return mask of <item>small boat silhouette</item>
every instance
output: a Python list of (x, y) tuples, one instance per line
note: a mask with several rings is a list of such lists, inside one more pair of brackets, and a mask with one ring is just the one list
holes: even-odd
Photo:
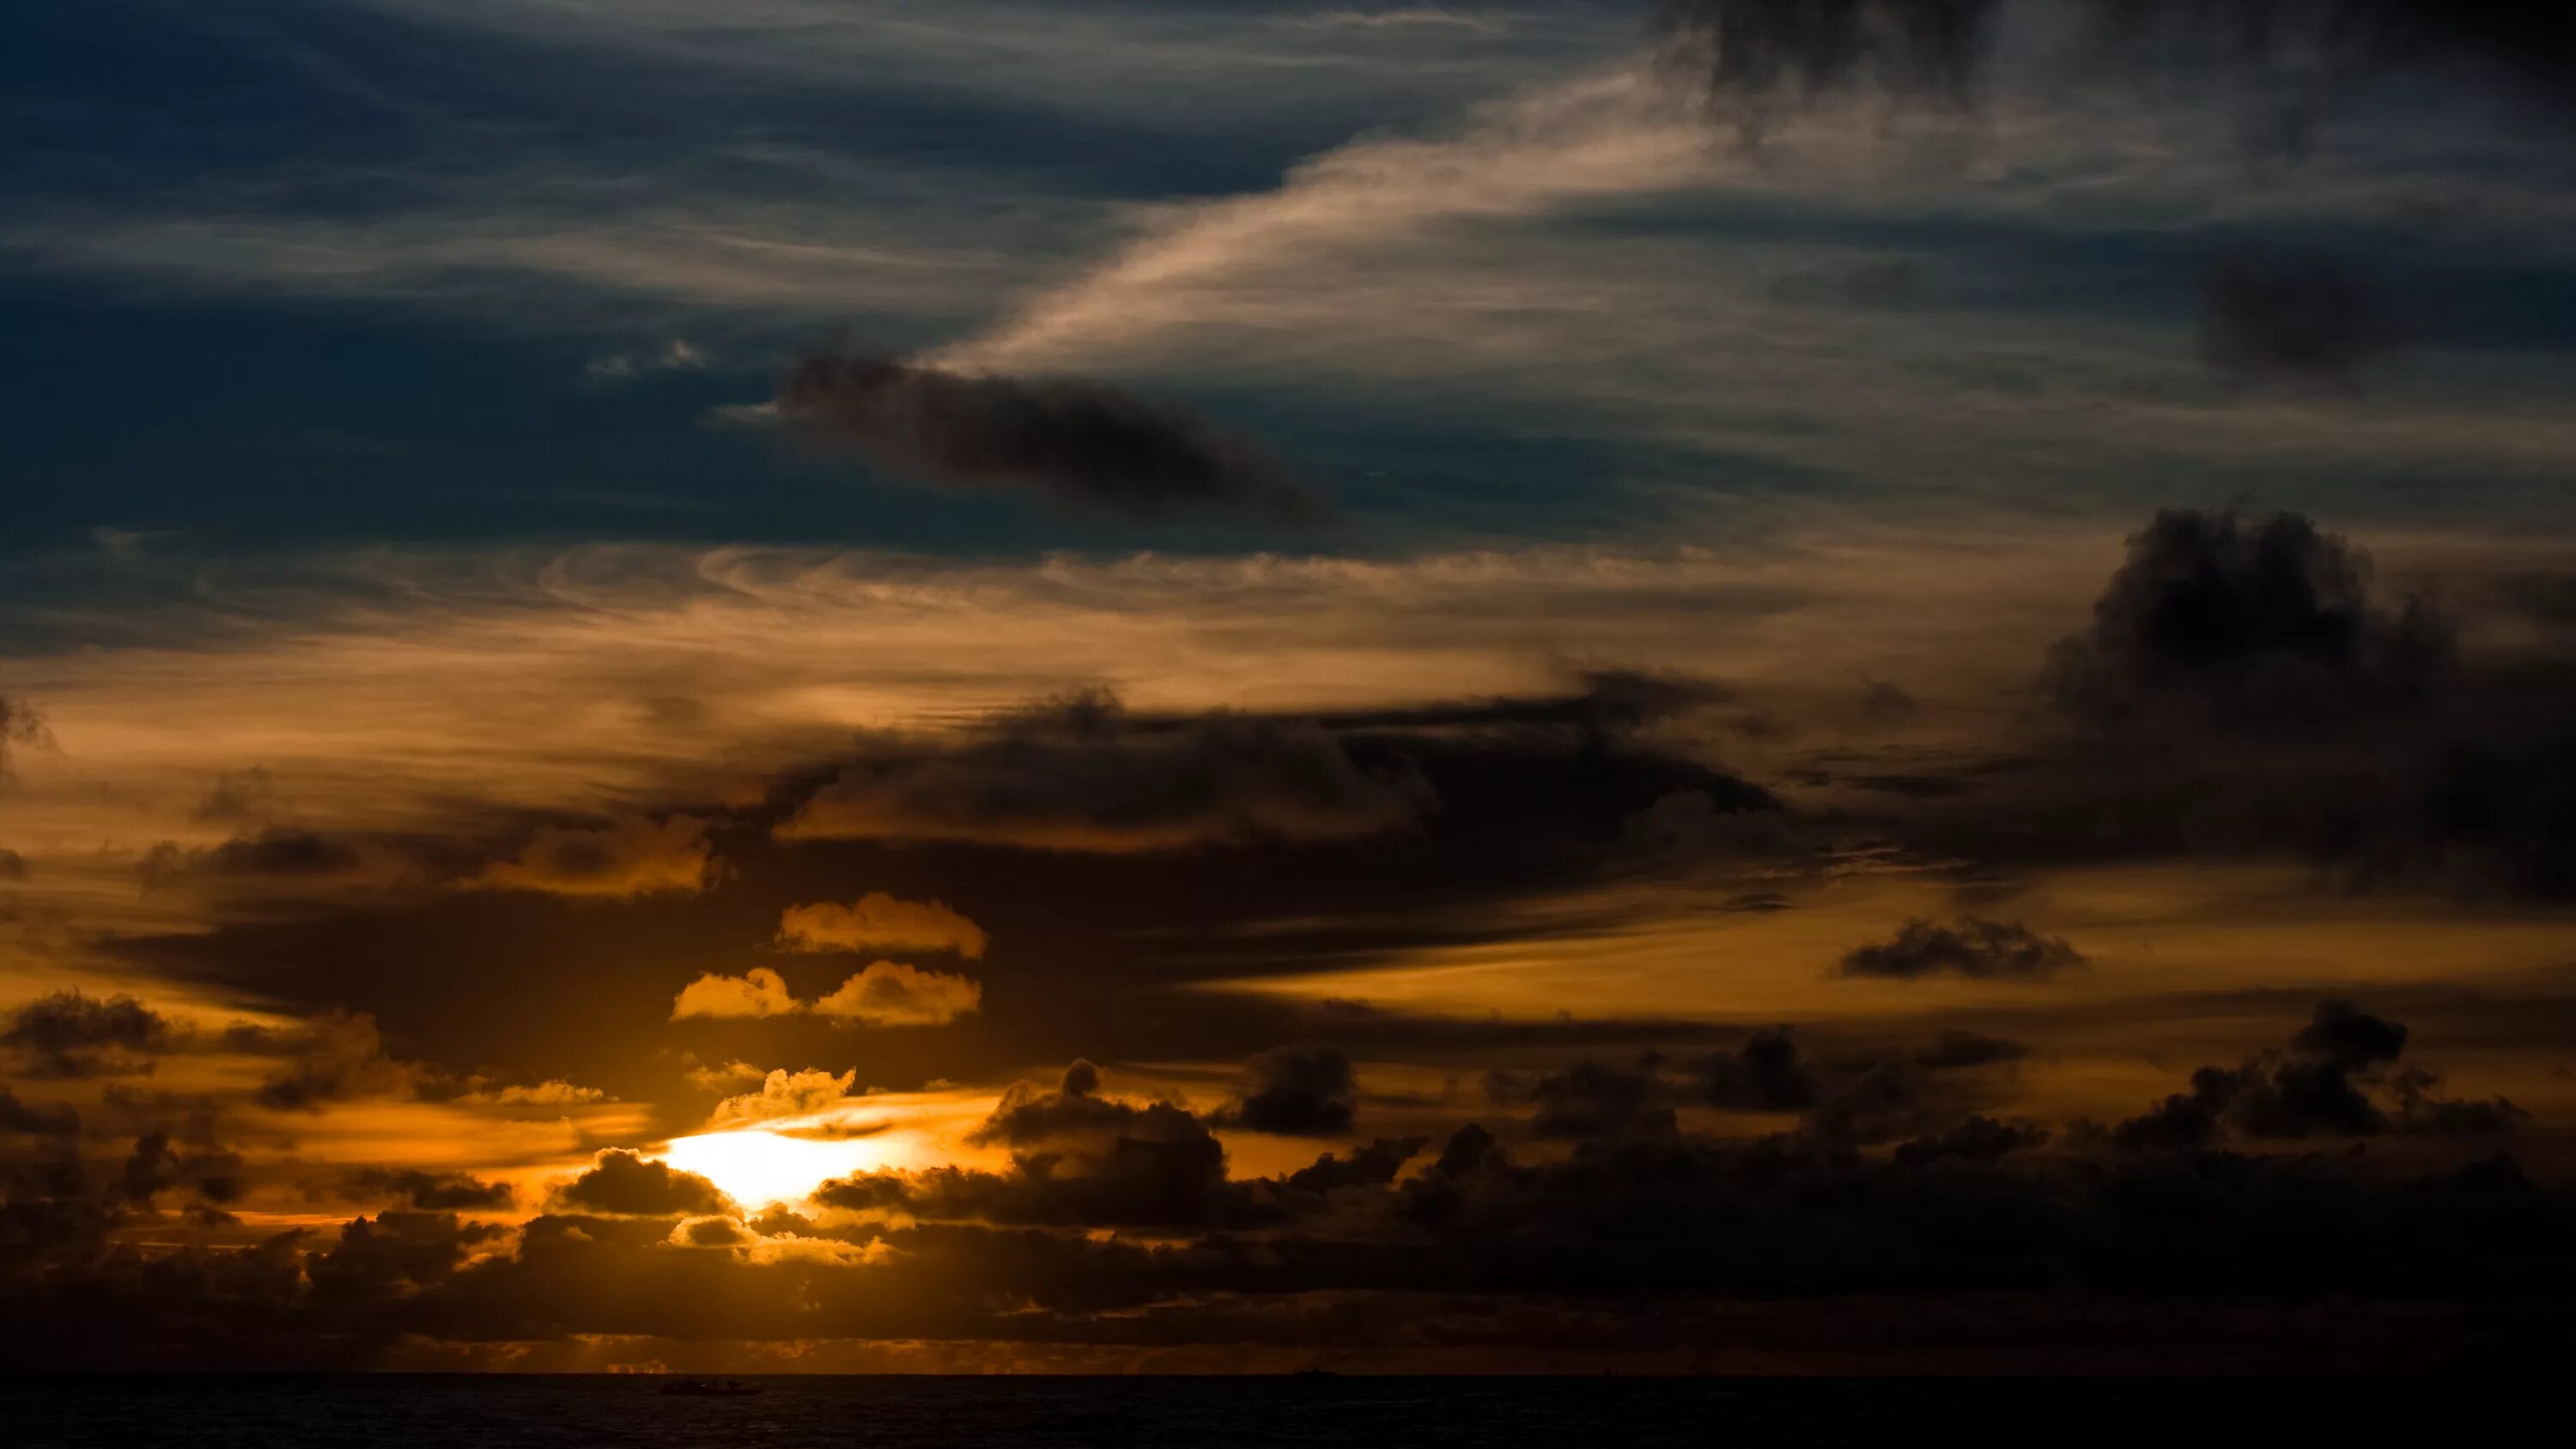
[(735, 1379), (716, 1381), (692, 1378), (682, 1378), (663, 1383), (658, 1391), (665, 1395), (724, 1397), (755, 1395), (762, 1391), (758, 1386), (745, 1384)]

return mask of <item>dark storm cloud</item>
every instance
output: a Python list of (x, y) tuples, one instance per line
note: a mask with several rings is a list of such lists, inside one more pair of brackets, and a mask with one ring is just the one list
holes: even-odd
[(1796, 1043), (1786, 1027), (1756, 1033), (1735, 1050), (1715, 1052), (1700, 1064), (1706, 1103), (1722, 1109), (1746, 1112), (1802, 1111), (1814, 1105), (1818, 1096), (1817, 1080), (1801, 1058)]
[(1325, 1152), (1311, 1165), (1289, 1173), (1283, 1183), (1292, 1192), (1323, 1195), (1344, 1188), (1383, 1187), (1392, 1182), (1406, 1164), (1421, 1153), (1429, 1138), (1415, 1136), (1402, 1138), (1378, 1138), (1364, 1146), (1351, 1149), (1347, 1157)]
[(2546, 629), (2515, 654), (2464, 652), (2460, 624), (2420, 599), (2377, 588), (2368, 555), (2299, 514), (2248, 515), (2233, 511), (2166, 510), (2130, 541), (2128, 556), (2094, 606), (2091, 626), (2049, 650), (2038, 681), (2060, 728), (2034, 738), (2009, 772), (1983, 774), (1954, 804), (1927, 796), (1921, 809), (1884, 825), (1927, 855), (1971, 858), (1992, 866), (2142, 856), (2296, 860), (2330, 871), (2345, 888), (2560, 898), (2576, 891), (2576, 643)]
[(2011, 1153), (2043, 1146), (2051, 1136), (2046, 1130), (2022, 1124), (2009, 1124), (1982, 1115), (1971, 1117), (1944, 1132), (1903, 1142), (1895, 1150), (1893, 1160), (1899, 1167), (1921, 1167), (1945, 1160), (1984, 1163), (1996, 1161)]
[(26, 1002), (0, 1020), (0, 1060), (12, 1076), (65, 1078), (138, 1074), (154, 1069), (150, 1057), (172, 1049), (180, 1035), (170, 1022), (129, 995), (100, 999), (69, 989)]
[(574, 1208), (623, 1216), (664, 1216), (714, 1214), (726, 1211), (731, 1205), (721, 1192), (704, 1177), (671, 1168), (666, 1163), (646, 1161), (630, 1150), (613, 1149), (600, 1152), (593, 1166), (556, 1191), (559, 1202)]
[(1431, 804), (1419, 778), (1399, 768), (1371, 772), (1356, 766), (1332, 733), (1310, 724), (1217, 713), (1174, 724), (1134, 719), (1109, 695), (1094, 693), (1009, 714), (963, 744), (889, 742), (817, 790), (779, 830), (782, 837), (961, 841), (1064, 851), (1130, 853), (1224, 844), (1345, 839), (1379, 834), (1411, 825)]
[(1943, 1029), (1932, 1042), (1914, 1052), (1913, 1061), (1918, 1066), (1932, 1071), (1963, 1069), (2021, 1060), (2030, 1050), (2020, 1043), (1959, 1029)]
[(1242, 1096), (1217, 1115), (1218, 1126), (1291, 1136), (1334, 1136), (1350, 1130), (1357, 1106), (1357, 1083), (1349, 1058), (1337, 1048), (1312, 1045), (1292, 1045), (1261, 1053), (1246, 1062), (1247, 1086)]
[(516, 1195), (506, 1182), (483, 1182), (461, 1172), (433, 1172), (410, 1169), (372, 1169), (348, 1175), (338, 1183), (339, 1190), (354, 1200), (386, 1200), (424, 1211), (503, 1210), (512, 1206)]
[(62, 1137), (76, 1134), (80, 1127), (80, 1117), (75, 1109), (65, 1104), (53, 1103), (34, 1103), (21, 1100), (11, 1089), (0, 1085), (0, 1132), (42, 1137)]
[(1539, 1074), (1496, 1072), (1487, 1076), (1487, 1098), (1501, 1108), (1532, 1109), (1529, 1125), (1541, 1137), (1573, 1139), (1608, 1139), (1639, 1135), (1666, 1135), (1677, 1131), (1672, 1092), (1660, 1073), (1661, 1059), (1650, 1055), (1628, 1069), (1585, 1060), (1561, 1071)]
[(1941, 974), (1971, 979), (2044, 980), (2084, 964), (2087, 958), (2064, 939), (2039, 935), (2022, 925), (1965, 916), (1953, 924), (1941, 925), (1919, 919), (1907, 921), (1892, 939), (1855, 948), (1843, 957), (1837, 969), (1841, 976), (1912, 980)]
[(1228, 1180), (1224, 1149), (1206, 1121), (1172, 1102), (1131, 1102), (1099, 1095), (1099, 1072), (1090, 1062), (1077, 1060), (1053, 1089), (1027, 1082), (1014, 1083), (969, 1141), (1012, 1147), (1012, 1167), (1004, 1173), (946, 1167), (914, 1173), (868, 1173), (826, 1184), (813, 1195), (819, 1204), (855, 1211), (898, 1211), (925, 1219), (981, 1221), (1014, 1225), (1200, 1227), (1248, 1226), (1278, 1217), (1282, 1212), (1263, 1185)]
[(2411, 598), (2390, 609), (2373, 601), (2370, 558), (2300, 515), (2282, 513), (2251, 520), (2229, 511), (2166, 510), (2130, 542), (2127, 559), (2095, 605), (2092, 627), (2055, 645), (2045, 675), (2055, 701), (2073, 716), (2114, 726), (2151, 722), (2180, 710), (2218, 727), (2304, 729), (2341, 722), (2357, 712), (2383, 714), (2417, 705), (2447, 676), (2453, 661), (2451, 630), (2430, 608)]
[(285, 1030), (237, 1028), (225, 1032), (223, 1040), (234, 1049), (287, 1057), (287, 1064), (264, 1080), (253, 1095), (257, 1104), (274, 1110), (319, 1112), (326, 1103), (364, 1097), (398, 1097), (416, 1094), (423, 1078), (422, 1068), (387, 1056), (374, 1018), (363, 1014), (332, 1012)]
[(1322, 504), (1259, 444), (1172, 405), (1147, 400), (1102, 383), (1071, 379), (1024, 379), (952, 372), (894, 359), (823, 353), (802, 361), (781, 384), (776, 401), (782, 414), (847, 440), (880, 466), (948, 487), (1021, 487), (1070, 503), (1142, 518), (1211, 507), (1250, 508), (1293, 520), (1318, 516)]
[(2358, 368), (2395, 348), (2404, 339), (2399, 311), (2393, 299), (2341, 264), (2316, 256), (2239, 253), (2214, 261), (2200, 276), (2200, 344), (2204, 359), (2214, 368), (2248, 381), (2280, 380), (2320, 384), (2343, 390), (2354, 388)]
[(1777, 110), (1831, 94), (1864, 90), (1944, 106), (1975, 105), (1998, 77), (1990, 61), (2016, 18), (2053, 79), (2228, 87), (2257, 106), (2272, 134), (2296, 144), (2333, 108), (2373, 81), (2403, 76), (2451, 78), (2498, 91), (2547, 111), (2567, 112), (2576, 65), (2576, 24), (2564, 7), (2539, 0), (2088, 0), (2020, 6), (1997, 0), (1662, 0), (1653, 23), (1672, 60), (1695, 71), (1718, 115), (1752, 128)]
[[(2200, 1148), (2229, 1133), (2260, 1140), (2375, 1136), (2389, 1133), (2470, 1136), (2501, 1131), (2527, 1115), (2507, 1100), (2461, 1101), (2434, 1096), (2439, 1078), (2419, 1067), (2392, 1074), (2377, 1070), (2397, 1061), (2407, 1044), (2407, 1028), (2331, 998), (2318, 1004), (2308, 1024), (2290, 1038), (2287, 1049), (2256, 1054), (2235, 1068), (2203, 1067), (2193, 1074), (2189, 1091), (2171, 1095), (2141, 1116), (2117, 1124), (2109, 1133), (2115, 1145), (2136, 1151)], [(2394, 1098), (2393, 1107), (2373, 1098), (2372, 1089), (2384, 1086)]]

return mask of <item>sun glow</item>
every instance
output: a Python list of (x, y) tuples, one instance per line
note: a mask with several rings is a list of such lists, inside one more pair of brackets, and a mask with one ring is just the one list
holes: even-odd
[(746, 1209), (758, 1209), (773, 1203), (799, 1203), (826, 1180), (892, 1166), (901, 1154), (878, 1136), (827, 1139), (794, 1137), (756, 1128), (673, 1139), (662, 1157), (671, 1167), (704, 1176)]

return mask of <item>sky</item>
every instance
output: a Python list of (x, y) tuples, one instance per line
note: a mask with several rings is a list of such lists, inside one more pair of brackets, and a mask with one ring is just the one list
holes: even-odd
[(1414, 5), (1077, 0), (102, 0), (0, 13), (0, 381), (0, 1306), (11, 1361), (52, 1366), (526, 1370), (2132, 1372), (2487, 1364), (2534, 1351), (2576, 1267), (2576, 209), (2576, 23), (2513, 0), (1651, 0)]

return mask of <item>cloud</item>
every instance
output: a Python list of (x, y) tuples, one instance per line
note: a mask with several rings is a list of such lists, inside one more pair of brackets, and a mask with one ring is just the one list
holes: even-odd
[(1323, 841), (1383, 834), (1413, 824), (1429, 806), (1419, 781), (1401, 770), (1363, 772), (1331, 734), (1316, 726), (1218, 713), (1171, 725), (1130, 719), (1114, 697), (1095, 693), (1009, 715), (960, 744), (889, 742), (813, 794), (777, 832), (782, 839), (855, 838), (976, 842), (1048, 850), (1117, 854), (1275, 841)]
[(2087, 958), (2064, 939), (2040, 936), (2019, 924), (1964, 917), (1950, 926), (1919, 919), (1907, 921), (1892, 939), (1855, 948), (1843, 956), (1836, 973), (1848, 977), (1876, 977), (1909, 980), (1944, 974), (1981, 980), (2044, 980), (2086, 963)]
[(226, 1041), (240, 1049), (252, 1049), (292, 1058), (287, 1066), (261, 1083), (254, 1096), (259, 1105), (278, 1111), (320, 1112), (326, 1103), (363, 1097), (406, 1097), (418, 1093), (424, 1072), (415, 1064), (395, 1060), (385, 1053), (376, 1020), (366, 1014), (333, 1012), (280, 1033), (236, 1029), (226, 1034)]
[[(2224, 86), (2268, 116), (2275, 133), (2295, 141), (2314, 128), (2323, 113), (2373, 81), (2402, 76), (2464, 79), (2553, 111), (2567, 109), (2565, 82), (2576, 72), (2576, 30), (2557, 7), (2514, 0), (2471, 4), (2418, 0), (2081, 0), (2069, 5), (2012, 5), (1993, 0), (1660, 0), (1654, 25), (1676, 61), (1697, 70), (1714, 111), (1749, 127), (1832, 94), (1863, 91), (1952, 108), (1982, 103), (2007, 75), (2057, 81), (2184, 82), (2201, 98)], [(2010, 39), (2018, 64), (2008, 71), (1991, 63)]]
[(732, 1204), (707, 1178), (672, 1169), (665, 1163), (645, 1160), (630, 1150), (610, 1149), (598, 1153), (594, 1165), (557, 1190), (556, 1200), (572, 1208), (625, 1216), (719, 1215), (728, 1212)]
[(782, 915), (777, 943), (797, 951), (946, 951), (972, 961), (983, 958), (990, 938), (980, 926), (940, 901), (912, 902), (882, 892), (869, 892), (851, 905), (823, 902), (789, 907)]
[(1946, 1131), (1899, 1144), (1892, 1157), (1899, 1167), (1921, 1167), (1945, 1160), (1979, 1163), (1991, 1163), (2011, 1153), (2043, 1146), (2051, 1135), (2042, 1128), (2000, 1122), (1986, 1116), (1972, 1116)]
[(1252, 508), (1292, 519), (1313, 516), (1319, 501), (1261, 446), (1169, 404), (1149, 401), (1106, 384), (1072, 379), (1017, 379), (868, 356), (821, 354), (802, 360), (781, 385), (775, 403), (781, 415), (848, 441), (881, 467), (948, 487), (1029, 489), (1066, 503), (1142, 518), (1210, 507)]
[(515, 1193), (507, 1182), (483, 1182), (463, 1172), (410, 1169), (369, 1169), (347, 1175), (339, 1183), (340, 1190), (354, 1198), (391, 1200), (415, 1210), (437, 1212), (506, 1210), (515, 1204)]
[(1289, 1136), (1333, 1136), (1350, 1130), (1356, 1111), (1357, 1085), (1351, 1062), (1343, 1052), (1328, 1046), (1285, 1046), (1256, 1055), (1244, 1064), (1248, 1082), (1243, 1094), (1216, 1117), (1217, 1125)]
[(945, 1024), (977, 1011), (983, 988), (973, 979), (890, 961), (877, 961), (850, 977), (833, 992), (812, 1002), (812, 1013), (841, 1022), (873, 1027), (928, 1026)]
[(49, 747), (54, 740), (44, 715), (24, 699), (0, 694), (0, 784), (13, 779), (15, 751), (29, 747)]
[(2340, 264), (2314, 256), (2238, 254), (2219, 259), (2204, 271), (2200, 284), (2202, 353), (2212, 367), (2250, 381), (2289, 380), (2352, 389), (2357, 368), (2394, 348), (2403, 336), (2395, 306), (2387, 297)]
[(130, 995), (95, 999), (75, 989), (53, 993), (11, 1009), (0, 1026), (0, 1049), (12, 1057), (11, 1073), (20, 1077), (65, 1078), (136, 1074), (152, 1071), (150, 1057), (173, 1049), (182, 1034), (166, 1019)]
[(620, 816), (598, 827), (547, 827), (537, 830), (516, 859), (492, 863), (469, 884), (488, 889), (522, 891), (604, 900), (623, 900), (665, 893), (694, 894), (707, 887), (714, 864), (705, 834), (711, 822), (690, 815), (673, 815), (659, 821), (640, 816)]
[(753, 968), (740, 978), (705, 972), (683, 988), (674, 1001), (670, 1019), (705, 1018), (759, 1018), (799, 1013), (803, 1008), (779, 973), (767, 968)]
[[(2206, 1148), (2227, 1132), (2257, 1140), (2376, 1136), (2395, 1132), (2473, 1137), (2505, 1130), (2527, 1115), (2508, 1100), (2458, 1101), (2434, 1096), (2438, 1077), (2420, 1068), (2384, 1073), (2402, 1054), (2409, 1034), (2403, 1025), (2366, 1013), (2345, 1000), (2319, 1001), (2308, 1024), (2291, 1037), (2286, 1049), (2255, 1054), (2233, 1069), (2211, 1066), (2194, 1071), (2189, 1092), (2172, 1094), (2142, 1115), (2116, 1124), (2108, 1134), (2114, 1145), (2137, 1152)], [(2372, 1096), (2372, 1089), (2385, 1085), (2393, 1091), (2395, 1111)]]
[(81, 1127), (78, 1111), (67, 1104), (29, 1102), (21, 1099), (8, 1087), (0, 1085), (0, 1132), (42, 1137), (66, 1137), (76, 1134)]
[(739, 978), (706, 972), (687, 985), (675, 998), (670, 1019), (711, 1018), (747, 1019), (812, 1014), (843, 1024), (880, 1027), (941, 1025), (974, 1012), (980, 1003), (982, 986), (971, 978), (880, 960), (850, 976), (832, 992), (809, 1003), (796, 997), (777, 971), (755, 967)]
[(727, 1098), (717, 1104), (708, 1120), (711, 1127), (727, 1127), (782, 1118), (806, 1116), (826, 1110), (850, 1095), (855, 1088), (856, 1068), (835, 1075), (821, 1070), (788, 1071), (783, 1069), (768, 1071), (757, 1091)]
[(1807, 1110), (1817, 1102), (1819, 1088), (1813, 1075), (1801, 1058), (1787, 1027), (1758, 1031), (1733, 1051), (1716, 1051), (1699, 1064), (1704, 1098), (1711, 1106), (1738, 1112), (1777, 1112)]
[(2411, 597), (2393, 611), (2373, 601), (2370, 559), (2300, 515), (2281, 513), (2248, 520), (2234, 511), (2165, 510), (2129, 542), (2127, 559), (2094, 606), (2092, 627), (2055, 645), (2044, 680), (2058, 706), (2078, 718), (2114, 726), (2174, 719), (2233, 728), (2309, 729), (2341, 723), (2351, 714), (2383, 714), (2417, 703), (2450, 671), (2452, 631), (2432, 610)]
[(1573, 1139), (1611, 1139), (1674, 1134), (1678, 1129), (1666, 1085), (1658, 1073), (1660, 1059), (1648, 1056), (1632, 1071), (1585, 1060), (1559, 1072), (1530, 1076), (1504, 1072), (1488, 1074), (1487, 1097), (1499, 1107), (1535, 1109), (1530, 1125), (1542, 1137)]

